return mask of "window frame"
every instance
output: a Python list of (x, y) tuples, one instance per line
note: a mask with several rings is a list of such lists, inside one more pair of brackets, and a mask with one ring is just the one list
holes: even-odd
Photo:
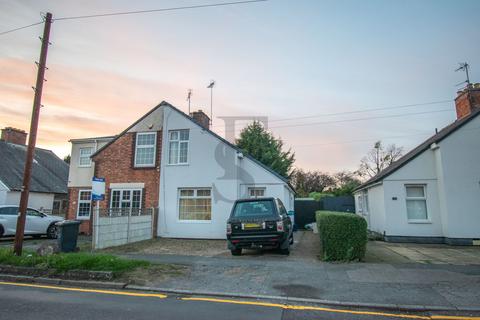
[[(430, 216), (428, 212), (427, 193), (427, 185), (425, 184), (406, 184), (404, 185), (405, 199), (405, 210), (407, 217), (408, 224), (409, 223), (431, 223), (431, 221)], [(408, 201), (419, 201), (417, 200), (421, 200), (425, 202), (425, 210), (426, 218), (424, 219), (410, 219), (409, 217), (408, 208), (408, 204), (407, 206)], [(409, 197), (407, 191), (408, 187), (419, 187), (423, 188), (423, 197)]]
[[(91, 216), (92, 208), (92, 190), (90, 189), (82, 189), (78, 191), (78, 198), (77, 202), (76, 219), (78, 220), (89, 220)], [(89, 203), (89, 212), (88, 216), (80, 216), (79, 214), (80, 204), (83, 203)], [(81, 200), (81, 194), (85, 192), (89, 192), (90, 194), (90, 200)]]
[[(128, 201), (124, 200), (123, 199), (123, 193), (125, 192), (129, 192), (129, 202), (128, 200), (129, 206), (127, 207), (124, 208), (129, 208), (128, 212), (132, 214), (132, 209), (138, 209), (139, 213), (142, 208), (143, 193), (143, 189), (141, 188), (114, 188), (110, 190), (109, 209), (124, 209), (121, 204)], [(132, 206), (134, 197), (134, 193), (135, 191), (139, 191), (140, 192), (140, 196), (139, 207), (135, 207), (135, 208)], [(119, 198), (119, 207), (113, 207), (113, 193), (117, 191), (121, 192), (120, 193)]]
[[(169, 130), (168, 133), (168, 165), (188, 165), (189, 163), (189, 155), (190, 133), (190, 129), (176, 129), (174, 130)], [(173, 143), (177, 143), (178, 145), (178, 151), (177, 156), (175, 160), (175, 162), (171, 162), (171, 154), (172, 150), (171, 145)], [(181, 144), (186, 144), (187, 155), (186, 156), (186, 161), (184, 162), (180, 162), (180, 153), (181, 147), (180, 149)], [(181, 137), (181, 132), (183, 131), (187, 131), (188, 133), (188, 139), (186, 140), (182, 140)], [(172, 141), (171, 136), (173, 132), (178, 132), (178, 138), (173, 140)]]
[[(250, 198), (255, 199), (263, 197), (265, 197), (266, 189), (266, 187), (248, 187), (247, 190), (249, 199)], [(262, 191), (263, 193), (264, 194), (259, 196), (257, 195), (252, 195), (252, 191), (254, 192), (258, 191)]]
[[(93, 154), (94, 148), (92, 147), (80, 147), (79, 149), (78, 166), (78, 167), (82, 167), (86, 168), (87, 167), (91, 167), (92, 163), (91, 156)], [(82, 157), (82, 150), (87, 150), (85, 149), (90, 149), (90, 154), (88, 154), (88, 159), (89, 163), (87, 164), (83, 164), (81, 163), (82, 159), (86, 158), (86, 156), (84, 154)]]
[[(157, 146), (157, 132), (137, 132), (135, 138), (135, 142), (134, 157), (133, 166), (136, 168), (149, 168), (154, 167), (156, 166)], [(143, 164), (137, 164), (137, 150), (139, 149), (143, 149), (152, 148), (153, 146), (153, 163)], [(139, 136), (143, 135), (153, 135), (154, 137), (154, 141), (153, 145), (138, 145), (139, 137)]]
[[(191, 223), (208, 224), (212, 223), (213, 219), (213, 209), (212, 205), (213, 203), (212, 188), (208, 187), (182, 187), (178, 188), (177, 203), (177, 222), (182, 223)], [(181, 199), (210, 199), (210, 219), (208, 220), (180, 219), (180, 203)], [(193, 196), (181, 196), (181, 190), (193, 190), (194, 192)], [(210, 196), (198, 196), (198, 190), (206, 190), (210, 191)]]

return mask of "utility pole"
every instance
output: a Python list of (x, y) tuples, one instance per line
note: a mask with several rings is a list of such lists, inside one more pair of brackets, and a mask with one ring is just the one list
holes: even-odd
[(206, 87), (211, 89), (211, 95), (210, 110), (211, 108), (210, 117), (210, 125), (212, 128), (213, 120), (213, 88), (215, 85), (215, 81), (213, 80), (211, 80), (210, 84)]
[(22, 253), (25, 225), (29, 194), (30, 187), (32, 166), (35, 149), (36, 139), (41, 105), (41, 101), (46, 65), (47, 54), (49, 43), (50, 28), (52, 21), (52, 13), (47, 13), (45, 17), (45, 23), (43, 35), (41, 39), (42, 43), (36, 83), (34, 100), (32, 114), (27, 151), (20, 202), (19, 209), (19, 214), (17, 222), (14, 246), (14, 251), (16, 255), (20, 256)]

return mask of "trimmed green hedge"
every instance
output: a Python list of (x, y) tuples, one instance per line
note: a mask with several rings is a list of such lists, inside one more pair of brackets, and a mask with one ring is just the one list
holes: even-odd
[(361, 260), (365, 256), (367, 240), (367, 223), (364, 218), (355, 214), (349, 213), (325, 211), (316, 211), (316, 217), (317, 225), (320, 237), (321, 245), (321, 259), (327, 261), (344, 261)]

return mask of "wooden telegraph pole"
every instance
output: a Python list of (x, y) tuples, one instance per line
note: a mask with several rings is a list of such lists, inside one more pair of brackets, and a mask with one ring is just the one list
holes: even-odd
[(32, 164), (35, 151), (35, 148), (41, 101), (46, 65), (47, 54), (49, 43), (50, 28), (52, 21), (52, 14), (47, 12), (45, 19), (45, 23), (43, 35), (41, 39), (42, 43), (36, 83), (34, 100), (32, 114), (27, 151), (20, 202), (19, 209), (19, 214), (17, 222), (14, 246), (14, 251), (16, 255), (20, 256), (22, 253), (25, 225), (31, 178)]

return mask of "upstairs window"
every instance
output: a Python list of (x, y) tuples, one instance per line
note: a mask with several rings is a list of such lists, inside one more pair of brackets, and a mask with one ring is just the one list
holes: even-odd
[(428, 220), (427, 208), (426, 199), (425, 185), (406, 185), (406, 200), (407, 216), (410, 221)]
[(169, 132), (169, 159), (168, 164), (187, 164), (188, 162), (189, 133), (189, 130), (175, 130)]
[(155, 166), (156, 146), (156, 132), (150, 132), (148, 133), (137, 133), (136, 137), (135, 158), (135, 167), (151, 167)]
[(84, 148), (80, 148), (79, 151), (79, 167), (90, 167), (91, 165), (91, 160), (90, 156), (92, 155), (93, 149), (92, 147), (86, 147)]

